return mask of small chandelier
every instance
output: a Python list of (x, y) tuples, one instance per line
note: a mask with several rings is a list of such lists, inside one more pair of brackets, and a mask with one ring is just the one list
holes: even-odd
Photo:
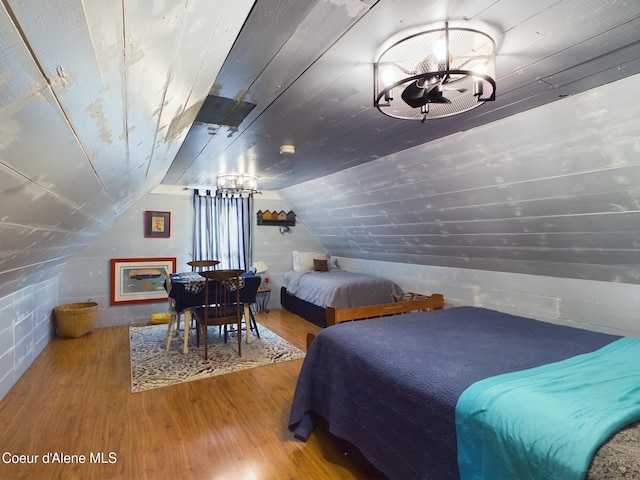
[(246, 174), (219, 174), (217, 177), (217, 186), (216, 195), (220, 197), (236, 197), (253, 196), (253, 194), (257, 193), (257, 176)]
[(447, 21), (443, 27), (420, 32), (396, 42), (382, 52), (374, 66), (374, 106), (386, 115), (396, 118), (422, 121), (455, 115), (478, 107), (488, 101), (494, 101), (496, 92), (495, 71), (496, 45), (492, 38), (485, 33), (469, 28), (451, 27)]

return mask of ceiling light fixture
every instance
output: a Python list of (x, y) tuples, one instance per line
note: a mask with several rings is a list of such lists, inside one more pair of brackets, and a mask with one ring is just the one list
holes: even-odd
[(382, 52), (374, 66), (374, 106), (390, 117), (412, 120), (424, 120), (451, 116), (465, 112), (495, 99), (496, 90), (495, 73), (496, 44), (490, 36), (480, 31), (468, 28), (449, 26), (449, 22), (445, 22), (444, 28), (435, 28), (419, 32), (397, 41)]
[(216, 195), (220, 197), (238, 197), (251, 196), (258, 192), (257, 187), (257, 176), (246, 174), (219, 174), (217, 177), (217, 186)]
[(282, 145), (280, 148), (280, 154), (287, 155), (295, 154), (295, 146), (293, 145)]

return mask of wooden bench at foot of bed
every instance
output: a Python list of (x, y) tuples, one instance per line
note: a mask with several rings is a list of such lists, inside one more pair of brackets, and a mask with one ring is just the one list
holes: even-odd
[[(340, 309), (330, 306), (326, 310), (326, 321), (327, 327), (343, 322), (357, 320), (361, 320), (400, 314), (414, 311), (433, 310), (442, 309), (444, 306), (444, 295), (435, 293), (430, 296), (414, 300), (403, 301), (359, 307)], [(315, 334), (307, 333), (307, 349), (315, 337)]]

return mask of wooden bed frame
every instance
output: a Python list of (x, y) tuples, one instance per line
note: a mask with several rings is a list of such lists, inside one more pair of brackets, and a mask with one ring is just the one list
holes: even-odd
[[(396, 302), (343, 309), (339, 309), (329, 306), (326, 310), (326, 321), (327, 327), (343, 322), (381, 317), (406, 313), (413, 311), (433, 310), (442, 309), (444, 306), (444, 295), (435, 293), (430, 296), (414, 300)], [(307, 349), (308, 349), (316, 334), (307, 333)]]

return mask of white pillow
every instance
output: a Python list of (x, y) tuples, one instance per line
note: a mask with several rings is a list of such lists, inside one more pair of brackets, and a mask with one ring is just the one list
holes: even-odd
[(330, 255), (326, 253), (308, 252), (293, 251), (293, 271), (300, 272), (308, 270), (314, 270), (314, 259), (330, 260)]

